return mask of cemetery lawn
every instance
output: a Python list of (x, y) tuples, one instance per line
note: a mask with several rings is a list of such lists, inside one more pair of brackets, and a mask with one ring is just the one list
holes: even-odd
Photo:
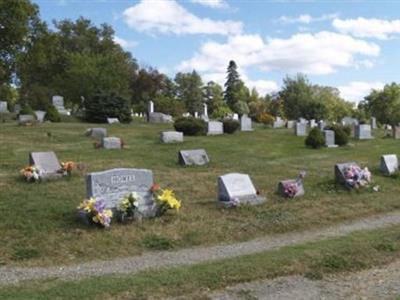
[[(149, 251), (211, 245), (243, 241), (263, 236), (324, 226), (348, 220), (355, 219), (400, 208), (400, 177), (385, 177), (379, 174), (379, 159), (382, 154), (400, 154), (400, 140), (386, 139), (381, 131), (374, 132), (376, 139), (368, 141), (351, 141), (351, 145), (343, 148), (314, 150), (305, 148), (304, 138), (294, 136), (292, 130), (256, 128), (255, 132), (241, 132), (230, 135), (203, 137), (186, 137), (183, 144), (160, 144), (159, 131), (171, 129), (172, 125), (153, 125), (136, 122), (130, 125), (107, 125), (109, 136), (121, 137), (127, 146), (122, 151), (94, 149), (92, 140), (82, 135), (87, 128), (100, 126), (80, 123), (58, 123), (29, 127), (19, 127), (11, 123), (0, 124), (0, 228), (0, 265), (47, 266), (136, 255)], [(34, 184), (25, 183), (19, 176), (19, 170), (27, 164), (29, 151), (48, 151), (53, 150), (61, 161), (72, 161), (86, 163), (86, 172), (90, 172), (122, 167), (131, 168), (145, 168), (153, 170), (155, 181), (163, 187), (172, 187), (183, 204), (179, 214), (172, 212), (161, 218), (125, 225), (115, 224), (108, 230), (85, 227), (76, 220), (76, 208), (86, 195), (84, 173), (76, 172), (72, 178)], [(235, 209), (217, 209), (215, 204), (217, 193), (217, 176), (231, 172), (242, 172), (250, 175), (257, 189), (267, 197), (267, 202), (260, 206), (248, 206)], [(333, 168), (336, 162), (356, 161), (362, 166), (368, 166), (372, 170), (374, 183), (380, 186), (380, 192), (364, 191), (349, 192), (334, 185)], [(296, 177), (301, 170), (307, 170), (305, 182), (306, 196), (289, 201), (275, 194), (278, 181)], [(180, 167), (177, 162), (177, 150), (205, 148), (211, 160), (210, 165), (202, 167)]]
[(387, 264), (400, 259), (400, 238), (399, 234), (400, 226), (398, 225), (378, 230), (355, 232), (347, 236), (333, 239), (285, 247), (277, 250), (222, 260), (190, 266), (186, 266), (142, 272), (134, 276), (124, 275), (117, 276), (113, 275), (96, 277), (67, 282), (55, 279), (27, 282), (18, 286), (0, 287), (0, 298), (5, 299), (129, 299), (164, 299), (169, 296), (175, 296), (186, 295), (181, 299), (209, 299), (205, 294), (211, 290), (215, 290), (240, 283), (291, 275), (301, 275), (313, 280), (318, 280), (329, 274), (339, 272), (353, 272)]

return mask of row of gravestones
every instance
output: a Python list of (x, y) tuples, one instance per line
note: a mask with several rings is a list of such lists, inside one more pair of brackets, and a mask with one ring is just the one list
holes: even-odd
[[(120, 199), (132, 192), (136, 192), (139, 196), (138, 211), (144, 217), (154, 217), (156, 212), (156, 206), (151, 192), (151, 188), (154, 183), (152, 171), (146, 169), (118, 168), (97, 172), (89, 173), (86, 177), (86, 187), (87, 197), (94, 197), (105, 202), (107, 208), (115, 209)], [(225, 207), (234, 206), (238, 204), (250, 204), (254, 205), (262, 203), (267, 199), (265, 197), (261, 197), (255, 188), (249, 175), (237, 173), (230, 173), (218, 177), (218, 204)], [(61, 177), (59, 171), (61, 167), (59, 162), (54, 152), (34, 152), (29, 154), (29, 163), (36, 166), (40, 171), (40, 175), (42, 179), (52, 179)], [(209, 160), (206, 152), (203, 149), (199, 150), (184, 150), (179, 152), (179, 160), (184, 164), (188, 165), (197, 164), (196, 162), (200, 161), (204, 162)], [(381, 169), (387, 175), (391, 175), (399, 171), (399, 165), (397, 155), (384, 155), (381, 159)], [(345, 170), (351, 165), (358, 165), (352, 162), (335, 165), (335, 180), (339, 183), (345, 183)], [(295, 180), (285, 180), (278, 183), (278, 193), (283, 193), (283, 186), (289, 182), (299, 184), (299, 190), (295, 196), (299, 196), (304, 195), (304, 188), (301, 181)]]

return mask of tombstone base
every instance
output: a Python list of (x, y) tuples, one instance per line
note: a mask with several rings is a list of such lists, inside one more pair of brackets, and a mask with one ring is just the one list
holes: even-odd
[(256, 196), (254, 197), (246, 197), (238, 198), (238, 202), (237, 203), (230, 201), (223, 201), (219, 200), (217, 204), (219, 206), (217, 207), (226, 208), (234, 207), (242, 205), (259, 205), (264, 203), (265, 201), (266, 203), (266, 197)]

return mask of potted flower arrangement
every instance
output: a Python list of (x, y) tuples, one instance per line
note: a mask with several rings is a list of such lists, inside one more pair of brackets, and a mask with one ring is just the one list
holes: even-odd
[(356, 165), (349, 165), (344, 171), (344, 173), (345, 183), (348, 188), (353, 189), (353, 188), (357, 189), (368, 186), (371, 182), (372, 181), (372, 177), (371, 173), (366, 166), (364, 169), (363, 169)]
[(140, 197), (137, 193), (133, 192), (127, 195), (121, 200), (117, 209), (118, 215), (118, 220), (122, 222), (125, 222), (129, 220), (133, 220), (136, 211), (138, 206), (138, 204)]
[(40, 180), (40, 170), (36, 167), (33, 165), (32, 165), (24, 168), (20, 171), (23, 178), (28, 182), (36, 182)]
[(87, 224), (92, 224), (96, 225), (100, 227), (106, 228), (110, 227), (111, 221), (113, 215), (112, 210), (106, 209), (104, 201), (95, 199), (96, 198), (89, 198), (91, 199), (86, 199), (77, 207), (79, 214)]
[(181, 206), (181, 201), (178, 200), (175, 195), (173, 190), (171, 189), (161, 189), (159, 185), (155, 184), (151, 187), (151, 192), (155, 195), (156, 201), (158, 206), (156, 216), (161, 216), (166, 213), (169, 209), (174, 209), (178, 212)]

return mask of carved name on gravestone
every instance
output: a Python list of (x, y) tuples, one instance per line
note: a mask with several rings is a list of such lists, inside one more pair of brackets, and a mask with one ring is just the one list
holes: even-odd
[(278, 185), (278, 193), (282, 196), (286, 196), (284, 190), (285, 190), (284, 187), (288, 184), (296, 184), (298, 189), (296, 195), (295, 193), (294, 197), (299, 197), (304, 195), (305, 193), (304, 187), (302, 181), (300, 180), (283, 180), (285, 181), (280, 181)]
[(107, 123), (110, 124), (116, 124), (120, 123), (119, 119), (117, 118), (107, 118)]
[(8, 105), (6, 101), (0, 101), (0, 113), (6, 113), (10, 112), (8, 110)]
[(116, 137), (104, 137), (102, 140), (102, 147), (105, 149), (121, 149), (122, 147), (122, 142), (120, 138)]
[(335, 132), (332, 130), (324, 130), (325, 143), (326, 147), (331, 148), (335, 148), (339, 146), (335, 144)]
[(208, 122), (208, 135), (218, 135), (223, 134), (223, 123), (221, 122), (215, 121), (212, 121)]
[(99, 200), (103, 200), (108, 208), (114, 209), (118, 206), (121, 199), (128, 194), (132, 192), (136, 192), (140, 198), (138, 202), (138, 210), (141, 215), (145, 217), (154, 217), (156, 212), (156, 205), (151, 192), (151, 188), (153, 184), (153, 174), (151, 170), (143, 169), (121, 168), (99, 172), (89, 173), (86, 178), (87, 194), (87, 198), (94, 197)]
[(203, 149), (195, 149), (193, 150), (183, 150), (179, 151), (178, 156), (179, 163), (182, 165), (190, 166), (195, 165), (204, 165), (209, 163), (209, 158), (205, 150)]
[(393, 155), (384, 155), (381, 157), (380, 166), (382, 173), (389, 176), (395, 174), (398, 170), (399, 172), (399, 164), (397, 155), (391, 154)]
[(88, 136), (99, 139), (101, 139), (107, 136), (107, 132), (106, 128), (89, 128), (86, 132), (85, 134)]
[(257, 192), (248, 174), (233, 173), (229, 173), (231, 174), (226, 174), (218, 178), (218, 196), (219, 204), (229, 207), (235, 204), (232, 203), (247, 204), (255, 205), (263, 203), (266, 199), (257, 195)]
[(55, 153), (51, 151), (52, 152), (31, 152), (29, 155), (29, 164), (31, 165), (35, 165), (39, 170), (40, 174), (40, 178), (44, 179), (57, 178), (61, 177), (63, 175), (58, 171), (62, 168)]
[(240, 118), (241, 131), (252, 131), (252, 122), (251, 118), (250, 118), (245, 114)]
[(43, 123), (46, 113), (45, 111), (37, 110), (36, 112), (35, 110), (35, 114), (37, 118), (37, 120), (41, 123)]
[(345, 170), (349, 167), (353, 165), (358, 166), (355, 162), (348, 162), (346, 163), (342, 163), (336, 164), (334, 169), (335, 175), (335, 182), (342, 184), (345, 184), (346, 180), (345, 175)]
[(35, 117), (32, 115), (19, 115), (18, 119), (18, 123), (21, 125), (26, 125), (35, 123), (36, 121)]
[(394, 126), (392, 130), (393, 130), (393, 138), (396, 139), (400, 139), (400, 126)]
[(162, 143), (179, 143), (183, 142), (184, 137), (182, 132), (172, 131), (167, 131), (165, 132), (161, 132), (160, 137)]
[(372, 139), (373, 138), (371, 134), (371, 125), (367, 124), (361, 124), (357, 126), (356, 127), (356, 138), (360, 140), (368, 139)]
[(295, 125), (295, 132), (296, 136), (306, 136), (307, 134), (307, 124), (305, 123), (297, 122)]
[(173, 121), (173, 120), (172, 116), (166, 114), (154, 112), (149, 114), (149, 122), (152, 123), (172, 123)]

